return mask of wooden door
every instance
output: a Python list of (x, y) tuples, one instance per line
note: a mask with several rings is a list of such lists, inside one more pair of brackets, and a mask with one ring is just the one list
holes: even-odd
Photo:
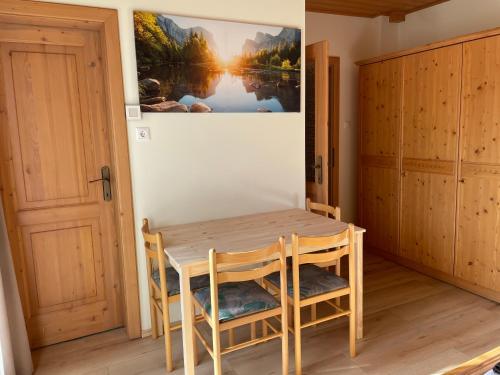
[(45, 20), (45, 26), (34, 26), (23, 24), (3, 23), (0, 28), (0, 111), (3, 115), (1, 134), (3, 200), (6, 207), (6, 217), (11, 229), (10, 238), (20, 292), (30, 340), (32, 347), (38, 347), (102, 331), (122, 325), (122, 301), (114, 207), (112, 201), (104, 201), (100, 169), (111, 164), (108, 137), (108, 112), (104, 84), (105, 80), (99, 32), (50, 26), (50, 20)]
[(322, 41), (320, 42), (306, 46), (306, 127), (305, 135), (306, 163), (306, 196), (316, 202), (328, 204), (329, 200), (328, 196), (329, 192), (328, 183), (329, 179), (328, 162), (329, 148), (328, 117), (329, 105), (328, 96), (329, 88), (328, 71), (329, 67), (328, 46), (328, 41)]
[(401, 235), (400, 255), (420, 264), (451, 275), (453, 271), (457, 172), (456, 167), (458, 147), (458, 130), (460, 107), (460, 95), (462, 56), (462, 45), (455, 45), (406, 56), (404, 60), (403, 121)]
[(457, 224), (458, 222), (456, 249), (455, 276), (479, 286), (497, 291), (500, 291), (500, 141), (500, 36), (496, 36), (464, 43), (463, 84), (461, 130), (461, 159)]
[(366, 236), (366, 243), (367, 247), (396, 254), (398, 253), (399, 217), (399, 183), (400, 177), (399, 168), (402, 89), (402, 59), (395, 59), (360, 67), (360, 168), (359, 183), (360, 207), (359, 214), (361, 225), (367, 229)]

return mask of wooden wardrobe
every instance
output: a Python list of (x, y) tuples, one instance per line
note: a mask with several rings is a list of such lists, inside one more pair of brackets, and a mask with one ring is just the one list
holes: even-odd
[(359, 141), (359, 223), (367, 229), (366, 248), (390, 259), (493, 300), (500, 302), (500, 28), (360, 62), (359, 109), (360, 122)]

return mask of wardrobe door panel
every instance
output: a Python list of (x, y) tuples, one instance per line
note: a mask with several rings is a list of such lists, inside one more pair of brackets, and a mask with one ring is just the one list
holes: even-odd
[(500, 221), (500, 165), (493, 169), (480, 166), (469, 166), (463, 170), (464, 177), (461, 181), (459, 192), (459, 207), (455, 270), (455, 276), (482, 287), (500, 291), (500, 253), (499, 249), (500, 239), (499, 225)]
[(363, 66), (360, 69), (360, 94), (361, 98), (360, 113), (362, 126), (361, 133), (361, 153), (364, 155), (375, 155), (395, 158), (399, 157), (400, 144), (399, 146), (401, 120), (402, 70), (401, 58)]
[(500, 164), (500, 36), (497, 36), (464, 43), (463, 86), (461, 132), (462, 142), (462, 160), (470, 162)]
[(455, 275), (460, 278), (476, 285), (500, 292), (500, 115), (500, 36), (496, 36), (464, 43), (464, 57), (461, 132), (461, 153), (459, 195), (457, 221), (458, 225), (456, 245)]
[(362, 219), (364, 227), (369, 228), (366, 233), (365, 242), (369, 247), (388, 252), (393, 254), (397, 254), (398, 234), (399, 227), (398, 223), (399, 219), (398, 215), (399, 177), (398, 169), (382, 167), (373, 165), (366, 165), (362, 168), (361, 183), (363, 186), (361, 201), (363, 206)]
[(401, 242), (400, 247), (401, 256), (438, 271), (453, 274), (456, 197), (459, 118), (462, 56), (462, 45), (454, 45), (404, 57), (402, 172)]
[(405, 158), (444, 160), (457, 160), (457, 147), (460, 95), (462, 45), (453, 45), (453, 46), (432, 50), (412, 55), (406, 56), (404, 64), (403, 121), (403, 154)]
[(402, 91), (402, 59), (394, 59), (388, 61), (362, 66), (360, 70), (360, 163), (359, 188), (360, 215), (361, 225), (367, 229), (365, 244), (369, 248), (373, 248), (396, 254), (398, 250), (399, 224), (399, 189), (400, 177), (399, 168)]
[(402, 222), (400, 255), (417, 263), (449, 274), (453, 274), (453, 257), (455, 209), (455, 201), (449, 197), (455, 197), (455, 176), (451, 174), (432, 173), (427, 171), (407, 170), (404, 174), (402, 180)]

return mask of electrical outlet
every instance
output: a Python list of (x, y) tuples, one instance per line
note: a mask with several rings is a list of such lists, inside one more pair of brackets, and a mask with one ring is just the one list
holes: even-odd
[(135, 128), (136, 132), (136, 141), (141, 142), (146, 142), (150, 141), (151, 137), (150, 132), (150, 128), (148, 127), (137, 127)]

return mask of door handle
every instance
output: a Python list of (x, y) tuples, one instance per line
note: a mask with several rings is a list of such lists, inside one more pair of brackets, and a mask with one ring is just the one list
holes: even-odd
[(90, 183), (94, 183), (95, 182), (102, 181), (103, 191), (103, 199), (106, 201), (111, 201), (112, 199), (111, 184), (110, 174), (110, 170), (109, 166), (103, 166), (101, 169), (101, 177), (102, 178), (94, 180), (88, 182)]
[(316, 182), (319, 184), (322, 184), (323, 177), (322, 172), (323, 168), (322, 167), (322, 156), (320, 155), (319, 154), (316, 158), (316, 164), (314, 165), (316, 178)]

